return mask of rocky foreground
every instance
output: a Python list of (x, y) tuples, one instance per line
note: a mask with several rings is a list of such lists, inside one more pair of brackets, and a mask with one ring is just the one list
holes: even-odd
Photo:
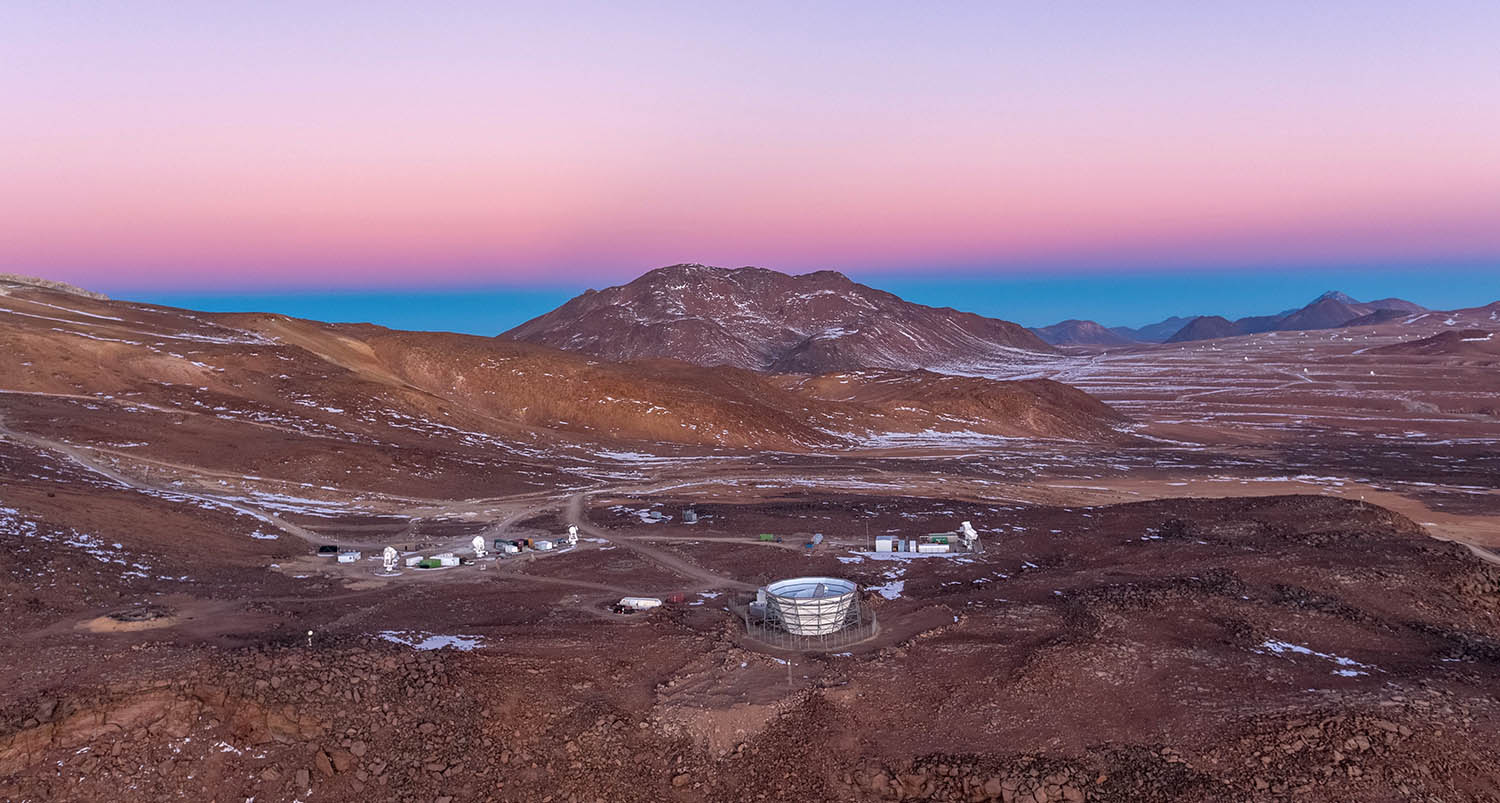
[[(1370, 505), (1313, 497), (1161, 501), (1088, 509), (1012, 511), (1028, 530), (967, 563), (910, 564), (897, 599), (867, 593), (885, 628), (875, 641), (837, 654), (776, 654), (745, 640), (736, 618), (708, 605), (668, 608), (628, 622), (567, 607), (567, 598), (525, 609), (538, 588), (517, 575), (497, 584), (411, 585), (377, 597), (266, 598), (254, 610), (317, 619), (313, 638), (282, 624), (236, 637), (230, 647), (165, 629), (101, 636), (74, 634), (48, 649), (55, 662), (90, 651), (105, 663), (94, 683), (57, 675), (29, 696), (11, 695), (0, 716), (0, 799), (155, 801), (165, 799), (516, 801), (936, 800), (951, 801), (1483, 801), (1497, 798), (1500, 572), (1459, 546), (1434, 541), (1407, 519)], [(889, 563), (736, 548), (735, 566), (748, 577), (839, 566), (868, 589), (894, 571)], [(416, 650), (370, 631), (376, 610), (381, 621), (491, 621), (478, 649)], [(810, 511), (778, 502), (766, 511)]]
[[(1171, 747), (1099, 745), (1076, 759), (1027, 754), (938, 754), (889, 763), (856, 759), (840, 706), (816, 689), (784, 701), (779, 725), (714, 756), (665, 721), (630, 714), (600, 694), (568, 695), (566, 669), (446, 651), (417, 653), (367, 645), (274, 646), (225, 656), (206, 654), (186, 676), (104, 688), (66, 699), (44, 698), (7, 712), (0, 766), (0, 796), (10, 800), (338, 799), (550, 801), (795, 800), (1079, 801), (1083, 800), (1492, 800), (1495, 745), (1473, 730), (1478, 710), (1442, 691), (1375, 696), (1355, 708), (1264, 719), (1211, 753), (1190, 759)], [(1495, 716), (1493, 700), (1481, 703), (1485, 717)]]

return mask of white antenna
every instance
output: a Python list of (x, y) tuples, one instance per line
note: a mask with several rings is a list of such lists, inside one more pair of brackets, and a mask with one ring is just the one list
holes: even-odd
[(578, 525), (569, 525), (566, 542), (571, 546), (577, 545), (578, 540)]
[(386, 546), (383, 552), (383, 566), (386, 573), (394, 572), (399, 558), (399, 553), (393, 546)]
[(960, 528), (960, 532), (964, 545), (971, 550), (975, 549), (978, 542), (979, 537), (977, 532), (969, 521), (962, 521)]
[(476, 560), (486, 557), (487, 552), (485, 546), (485, 540), (483, 536), (477, 535), (471, 541)]

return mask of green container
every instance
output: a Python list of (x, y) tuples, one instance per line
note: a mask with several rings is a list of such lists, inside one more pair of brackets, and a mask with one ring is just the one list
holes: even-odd
[(418, 568), (429, 569), (439, 568), (441, 565), (440, 561), (433, 559), (425, 559), (418, 564)]
[(759, 534), (759, 540), (763, 542), (771, 542), (775, 540), (775, 536), (771, 534)]

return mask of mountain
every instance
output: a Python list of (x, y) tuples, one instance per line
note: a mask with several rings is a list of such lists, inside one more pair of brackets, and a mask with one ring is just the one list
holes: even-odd
[(824, 271), (794, 276), (759, 268), (728, 269), (698, 265), (676, 265), (650, 271), (626, 285), (586, 292), (552, 311), (503, 333), (500, 338), (546, 345), (617, 361), (646, 358), (671, 358), (703, 366), (726, 366), (765, 372), (810, 374), (865, 369), (913, 369), (1031, 362), (1057, 351), (1029, 330), (1013, 323), (954, 310), (920, 305), (854, 282), (838, 272)]
[(1415, 303), (1397, 298), (1388, 298), (1369, 302), (1364, 302), (1362, 306), (1371, 308), (1373, 310), (1391, 310), (1411, 314), (1425, 312), (1429, 309)]
[(1111, 327), (1111, 331), (1129, 340), (1151, 343), (1163, 343), (1179, 331), (1196, 316), (1172, 316), (1162, 321), (1137, 328), (1125, 327)]
[(663, 360), (615, 363), (532, 343), (448, 333), (398, 331), (368, 324), (330, 324), (263, 313), (207, 313), (85, 296), (32, 284), (0, 281), (0, 432), (9, 421), (30, 430), (58, 429), (64, 437), (144, 444), (138, 451), (159, 460), (225, 461), (225, 469), (262, 476), (296, 474), (299, 481), (322, 484), (366, 465), (412, 464), (407, 487), (380, 488), (383, 492), (444, 494), (454, 490), (425, 484), (432, 461), (478, 461), (470, 479), (483, 493), (541, 482), (574, 464), (631, 443), (655, 447), (809, 449), (854, 447), (895, 434), (960, 432), (1015, 437), (1115, 438), (1121, 416), (1081, 391), (1050, 381), (1012, 382), (977, 379), (962, 392), (992, 400), (990, 408), (927, 390), (923, 374), (907, 371), (839, 376), (852, 392), (876, 383), (879, 390), (838, 400), (752, 371)]
[(1378, 309), (1373, 312), (1353, 319), (1339, 325), (1339, 328), (1377, 325), (1395, 322), (1410, 316), (1410, 313), (1395, 309)]
[(0, 287), (10, 286), (15, 287), (33, 287), (50, 290), (97, 300), (108, 300), (107, 296), (62, 282), (38, 277), (8, 273), (0, 273)]
[(1246, 317), (1231, 322), (1219, 316), (1199, 316), (1166, 342), (1179, 342), (1267, 332), (1328, 329), (1351, 325), (1385, 322), (1401, 315), (1423, 313), (1427, 308), (1402, 299), (1390, 298), (1369, 302), (1361, 302), (1341, 292), (1331, 291), (1322, 294), (1303, 307), (1275, 315)]
[(1280, 330), (1303, 330), (1335, 328), (1347, 322), (1371, 313), (1372, 309), (1351, 300), (1347, 301), (1343, 298), (1329, 297), (1320, 297), (1309, 304), (1276, 320), (1273, 328)]
[(1234, 336), (1243, 333), (1234, 323), (1221, 316), (1200, 316), (1193, 319), (1179, 331), (1164, 342), (1171, 343), (1176, 343)]
[(1128, 345), (1137, 342), (1131, 338), (1124, 336), (1093, 321), (1070, 319), (1053, 325), (1032, 330), (1043, 340), (1052, 345)]

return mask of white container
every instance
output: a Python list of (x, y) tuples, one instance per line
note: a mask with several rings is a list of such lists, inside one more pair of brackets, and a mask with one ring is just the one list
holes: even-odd
[(519, 546), (513, 544), (505, 543), (500, 548), (501, 551), (507, 554), (515, 554), (521, 551)]
[(457, 556), (449, 555), (444, 555), (442, 556), (436, 556), (439, 561), (441, 567), (451, 567), (460, 565), (460, 560)]
[(891, 552), (896, 551), (896, 539), (892, 538), (875, 538), (875, 552)]
[(419, 555), (413, 555), (405, 559), (405, 565), (408, 567), (416, 567), (423, 559), (423, 557)]
[(357, 561), (361, 558), (361, 553), (357, 551), (345, 551), (338, 554), (337, 559), (339, 563), (353, 563)]
[(917, 545), (917, 553), (946, 553), (951, 551), (951, 545), (939, 543), (921, 543)]
[(662, 600), (657, 598), (629, 597), (624, 597), (617, 603), (621, 606), (635, 610), (648, 610), (662, 605)]
[(532, 545), (535, 550), (542, 551), (551, 550), (554, 546), (553, 542), (549, 540), (535, 540)]

